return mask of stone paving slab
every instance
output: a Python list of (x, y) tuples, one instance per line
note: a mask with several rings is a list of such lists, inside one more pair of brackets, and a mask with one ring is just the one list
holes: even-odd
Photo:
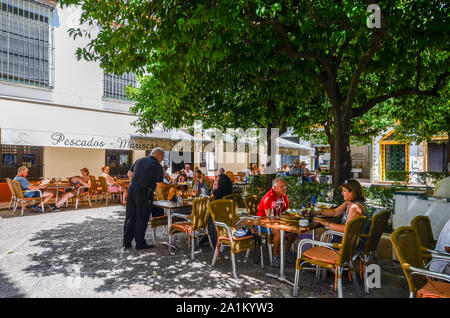
[[(4, 219), (0, 219), (0, 297), (292, 297), (292, 287), (266, 276), (265, 273), (278, 271), (267, 266), (263, 269), (258, 265), (253, 264), (252, 257), (245, 259), (243, 253), (237, 256), (238, 279), (232, 277), (229, 253), (225, 252), (221, 255), (215, 267), (210, 267), (213, 253), (209, 248), (197, 252), (195, 261), (191, 261), (185, 234), (175, 235), (175, 244), (180, 248), (172, 255), (168, 255), (168, 249), (160, 241), (167, 241), (167, 233), (161, 228), (157, 231), (158, 240), (156, 248), (144, 251), (127, 250), (121, 249), (124, 216), (125, 212), (122, 206), (97, 208)], [(316, 281), (312, 272), (301, 273), (301, 287), (299, 297), (336, 297), (333, 287), (335, 278), (330, 274), (325, 281)], [(372, 293), (370, 297), (408, 297), (408, 291), (390, 286), (386, 286)], [(359, 297), (364, 295), (353, 290), (352, 284), (345, 280), (344, 285), (344, 296), (349, 297)], [(293, 281), (294, 275), (293, 264), (287, 267), (287, 277)], [(147, 241), (151, 242), (151, 235), (147, 232)], [(268, 264), (267, 253), (265, 263)]]

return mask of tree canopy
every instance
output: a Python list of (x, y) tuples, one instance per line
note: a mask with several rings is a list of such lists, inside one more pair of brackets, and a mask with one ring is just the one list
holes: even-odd
[[(448, 105), (441, 92), (448, 92), (449, 60), (449, 8), (442, 1), (434, 0), (394, 1), (330, 0), (306, 1), (231, 0), (211, 1), (162, 0), (158, 1), (88, 0), (60, 0), (61, 5), (82, 5), (82, 27), (71, 30), (72, 37), (90, 36), (94, 25), (100, 26), (97, 36), (92, 38), (86, 47), (77, 49), (78, 57), (88, 60), (99, 60), (106, 71), (117, 73), (132, 71), (140, 73), (141, 88), (130, 92), (138, 103), (131, 109), (138, 117), (137, 126), (144, 132), (151, 130), (155, 124), (162, 123), (168, 128), (193, 125), (194, 120), (201, 120), (205, 127), (277, 127), (283, 130), (292, 126), (301, 137), (317, 136), (324, 132), (331, 147), (334, 166), (334, 183), (339, 184), (350, 175), (351, 164), (349, 144), (350, 137), (365, 138), (375, 135), (394, 123), (395, 117), (402, 117), (402, 123), (409, 123), (410, 115), (421, 116), (421, 109), (439, 109), (448, 116)], [(381, 9), (379, 28), (368, 28), (366, 21), (371, 12), (367, 12), (367, 5), (377, 2)]]

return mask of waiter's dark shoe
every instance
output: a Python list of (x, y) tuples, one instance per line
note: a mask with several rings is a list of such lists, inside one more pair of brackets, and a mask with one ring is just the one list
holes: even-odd
[(156, 246), (153, 244), (145, 244), (147, 245), (137, 246), (134, 248), (137, 250), (143, 250), (153, 248)]
[(130, 244), (123, 244), (122, 247), (126, 249), (132, 248), (132, 245)]

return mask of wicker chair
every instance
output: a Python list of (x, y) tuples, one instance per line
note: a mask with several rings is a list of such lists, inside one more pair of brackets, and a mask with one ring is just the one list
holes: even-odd
[[(218, 257), (218, 253), (222, 246), (227, 246), (231, 248), (231, 257), (233, 277), (237, 278), (235, 255), (237, 253), (250, 250), (256, 247), (255, 237), (253, 235), (237, 238), (232, 234), (235, 232), (237, 224), (235, 216), (234, 200), (220, 199), (208, 203), (208, 208), (216, 227), (218, 237), (212, 262), (212, 266), (214, 266)], [(263, 268), (262, 261), (261, 263)]]
[(261, 199), (262, 198), (255, 195), (254, 196), (250, 196), (244, 199), (243, 198), (244, 205), (247, 210), (248, 215), (251, 216), (256, 216), (258, 211), (258, 207), (261, 200)]
[[(388, 222), (391, 212), (384, 210), (374, 215), (370, 223), (370, 228), (368, 234), (361, 234), (360, 237), (366, 239), (366, 242), (362, 251), (357, 251), (355, 255), (353, 256), (353, 260), (360, 259), (360, 273), (364, 278), (364, 289), (367, 294), (369, 294), (368, 279), (366, 269), (371, 257), (374, 255), (378, 247), (379, 242), (383, 232)], [(321, 241), (324, 241), (324, 238), (328, 236), (335, 235), (343, 236), (343, 233), (329, 230), (322, 234)]]
[(6, 181), (11, 194), (11, 197), (9, 205), (9, 209), (11, 209), (13, 207), (15, 209), (17, 201), (17, 200), (13, 187), (11, 183), (11, 179), (10, 178), (6, 178)]
[(419, 239), (420, 245), (434, 251), (437, 242), (433, 236), (431, 224), (430, 220), (428, 216), (419, 215), (411, 220), (411, 226), (416, 233), (416, 237)]
[(209, 241), (211, 249), (214, 251), (213, 245), (207, 231), (209, 214), (208, 207), (209, 198), (205, 197), (194, 200), (192, 204), (192, 215), (188, 216), (183, 214), (175, 213), (171, 214), (171, 218), (178, 217), (176, 218), (184, 219), (184, 221), (179, 223), (172, 223), (170, 230), (169, 235), (173, 235), (177, 233), (183, 232), (187, 234), (188, 240), (188, 248), (190, 244), (191, 252), (191, 259), (194, 260), (195, 256), (195, 239), (201, 237), (205, 235), (208, 236)]
[(225, 174), (230, 178), (231, 182), (234, 182), (234, 175), (232, 171), (226, 171)]
[(95, 176), (94, 178), (94, 182), (92, 182), (92, 176), (89, 176), (91, 182), (91, 186), (81, 186), (77, 188), (77, 191), (72, 199), (75, 200), (75, 210), (77, 210), (80, 201), (83, 202), (83, 198), (87, 198), (90, 207), (92, 208), (92, 204), (91, 199), (93, 191), (97, 191), (97, 185), (95, 181)]
[(105, 196), (105, 204), (107, 207), (108, 201), (109, 197), (110, 199), (111, 194), (108, 190), (108, 185), (105, 177), (101, 176), (99, 176), (99, 180), (100, 186), (97, 190), (101, 191), (100, 202)]
[(235, 212), (235, 217), (237, 217), (237, 211), (239, 206), (243, 200), (242, 197), (242, 195), (238, 193), (234, 193), (227, 195), (223, 197), (223, 199), (232, 200), (233, 200), (234, 204)]
[[(426, 269), (425, 261), (431, 257), (427, 249), (419, 244), (416, 231), (411, 227), (402, 226), (396, 229), (390, 236), (395, 251), (398, 257), (408, 283), (411, 299), (415, 296), (423, 298), (450, 298), (450, 283), (445, 282), (430, 280), (429, 277), (443, 280), (450, 282), (450, 275), (434, 272)], [(450, 261), (450, 257), (441, 256), (439, 260)]]
[(165, 188), (165, 189), (157, 187), (155, 191), (157, 200), (168, 200), (168, 197), (170, 188)]
[[(41, 190), (28, 190), (24, 191), (22, 190), (20, 182), (14, 180), (10, 180), (11, 184), (13, 188), (15, 195), (17, 199), (17, 202), (14, 209), (15, 214), (18, 204), (22, 205), (21, 206), (21, 216), (25, 215), (24, 214), (24, 209), (29, 202), (34, 202), (38, 201), (41, 203), (42, 211), (43, 212), (45, 212), (45, 207), (43, 203), (44, 201), (43, 195)], [(40, 193), (40, 197), (34, 198), (26, 198), (23, 194), (30, 192), (36, 192), (36, 191)]]
[[(247, 214), (250, 216), (257, 216), (258, 208), (259, 204), (261, 200), (261, 197), (254, 195), (255, 196), (250, 196), (244, 199), (243, 201), (245, 206), (247, 210)], [(261, 238), (263, 238), (268, 248), (269, 260), (271, 267), (272, 265), (272, 251), (273, 239), (273, 235), (270, 231), (270, 233), (261, 233)]]
[[(356, 282), (356, 276), (353, 270), (353, 256), (363, 228), (367, 218), (363, 216), (358, 216), (346, 223), (343, 238), (341, 243), (331, 243), (309, 239), (305, 239), (301, 240), (298, 249), (298, 255), (296, 263), (296, 270), (293, 294), (297, 297), (298, 291), (300, 270), (305, 269), (310, 269), (318, 271), (319, 267), (331, 270), (335, 273), (335, 290), (337, 286), (338, 298), (343, 298), (342, 283), (342, 273), (345, 268), (351, 271), (355, 284)], [(316, 247), (309, 249), (302, 253), (302, 247), (306, 244), (311, 244)], [(317, 266), (312, 268), (306, 268), (302, 266), (307, 263)]]

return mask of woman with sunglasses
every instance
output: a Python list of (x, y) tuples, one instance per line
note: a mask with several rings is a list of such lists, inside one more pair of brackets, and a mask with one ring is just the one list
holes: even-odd
[[(337, 217), (342, 216), (341, 223), (333, 223), (320, 218), (315, 218), (316, 221), (332, 230), (343, 233), (345, 228), (345, 223), (360, 215), (366, 216), (367, 212), (367, 208), (365, 204), (365, 198), (362, 186), (356, 179), (350, 179), (345, 181), (343, 185), (341, 186), (343, 195), (345, 202), (336, 208), (334, 209), (326, 209), (321, 212), (321, 216), (332, 217)], [(335, 235), (333, 241), (335, 242), (341, 238)], [(359, 245), (363, 243), (361, 239)]]

